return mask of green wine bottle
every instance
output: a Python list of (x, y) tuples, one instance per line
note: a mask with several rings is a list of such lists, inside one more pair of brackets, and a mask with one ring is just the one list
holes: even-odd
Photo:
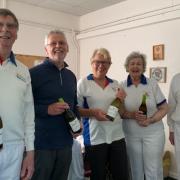
[(0, 118), (0, 151), (3, 147), (3, 141), (2, 137), (3, 129), (3, 123), (1, 117)]
[(147, 107), (146, 102), (147, 96), (145, 92), (142, 97), (142, 101), (140, 107), (139, 106), (139, 111), (142, 111), (144, 115), (148, 116), (147, 115)]
[(124, 112), (125, 108), (124, 109), (124, 104), (119, 98), (115, 98), (110, 105), (107, 112), (106, 117), (107, 118), (111, 121), (115, 121), (114, 120), (118, 113), (119, 110), (120, 114)]
[[(81, 129), (80, 122), (71, 109), (66, 109), (64, 113), (64, 117), (67, 122), (68, 123), (70, 127), (72, 132), (75, 133), (80, 133), (81, 131)], [(64, 102), (63, 98), (59, 98), (59, 102)]]

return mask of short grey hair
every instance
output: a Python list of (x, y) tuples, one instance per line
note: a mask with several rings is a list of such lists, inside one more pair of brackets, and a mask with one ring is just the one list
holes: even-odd
[(0, 8), (0, 16), (8, 16), (12, 17), (17, 27), (18, 30), (19, 28), (19, 23), (17, 18), (13, 12), (8, 9), (2, 8)]
[(63, 31), (57, 30), (52, 30), (47, 34), (46, 34), (44, 42), (45, 47), (48, 43), (48, 39), (50, 35), (54, 34), (58, 34), (64, 37), (65, 41), (67, 42), (66, 36), (65, 35)]
[(135, 52), (131, 52), (127, 57), (125, 61), (124, 67), (125, 65), (126, 72), (128, 72), (128, 66), (131, 60), (137, 58), (138, 58), (142, 59), (143, 65), (143, 74), (146, 70), (147, 63), (146, 60), (146, 55), (142, 53), (134, 51)]

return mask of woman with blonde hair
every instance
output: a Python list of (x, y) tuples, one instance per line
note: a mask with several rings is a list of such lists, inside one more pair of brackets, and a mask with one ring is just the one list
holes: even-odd
[(112, 175), (113, 180), (128, 180), (128, 170), (126, 149), (126, 145), (123, 132), (122, 125), (122, 120), (119, 114), (118, 114), (113, 122), (108, 120), (106, 117), (107, 110), (112, 101), (116, 98), (116, 91), (119, 86), (117, 81), (110, 78), (106, 75), (112, 63), (110, 54), (108, 50), (103, 48), (95, 50), (91, 58), (92, 75), (91, 73), (86, 77), (79, 80), (78, 85), (77, 91), (79, 110), (82, 117), (83, 115), (83, 135), (84, 139), (85, 151), (88, 157), (90, 164), (92, 173), (90, 179), (93, 180), (105, 180), (106, 172), (107, 164)]

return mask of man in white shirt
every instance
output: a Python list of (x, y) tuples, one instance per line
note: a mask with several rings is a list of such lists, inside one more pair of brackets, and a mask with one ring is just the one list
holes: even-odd
[(169, 105), (169, 112), (167, 115), (167, 120), (169, 127), (169, 139), (171, 143), (171, 144), (175, 146), (175, 151), (177, 167), (178, 175), (178, 180), (180, 180), (180, 85), (179, 87), (180, 79), (180, 72), (173, 77), (173, 78), (171, 82), (169, 93), (168, 103)]
[[(19, 180), (21, 176), (22, 180), (27, 180), (31, 178), (34, 170), (34, 109), (32, 91), (31, 86), (31, 82), (29, 73), (28, 68), (18, 61), (16, 59), (12, 51), (12, 47), (14, 43), (17, 38), (17, 34), (19, 26), (18, 20), (14, 14), (10, 10), (1, 8), (0, 11), (0, 82), (1, 86), (0, 91), (0, 116), (2, 120), (3, 125), (2, 140), (3, 146), (0, 150), (0, 180)], [(26, 151), (25, 156), (23, 161), (24, 147)]]

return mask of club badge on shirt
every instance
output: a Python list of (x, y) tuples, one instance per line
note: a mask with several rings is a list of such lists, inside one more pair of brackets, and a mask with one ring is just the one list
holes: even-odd
[(21, 74), (17, 73), (16, 76), (16, 77), (24, 82), (26, 82), (26, 80)]

